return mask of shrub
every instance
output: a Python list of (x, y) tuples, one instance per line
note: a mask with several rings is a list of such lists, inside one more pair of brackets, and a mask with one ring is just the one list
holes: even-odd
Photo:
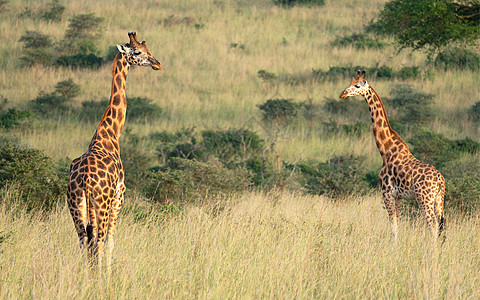
[(50, 37), (37, 31), (27, 31), (24, 35), (23, 34), (19, 40), (19, 42), (24, 42), (24, 49), (32, 49), (45, 48), (52, 47), (53, 43)]
[(55, 87), (55, 92), (68, 100), (74, 99), (80, 92), (80, 86), (74, 83), (72, 79), (70, 77), (70, 79), (58, 82)]
[(214, 159), (204, 162), (179, 158), (172, 158), (169, 162), (168, 166), (160, 168), (153, 168), (148, 173), (146, 182), (144, 188), (146, 195), (154, 201), (164, 203), (170, 203), (172, 202), (180, 204), (205, 200), (214, 198), (243, 190), (250, 184), (247, 173), (240, 170), (230, 170), (224, 167), (219, 161)]
[(159, 133), (155, 133), (150, 136), (153, 141), (159, 144), (157, 151), (159, 155), (159, 158), (163, 166), (167, 165), (169, 160), (173, 157), (190, 158), (195, 158), (199, 160), (203, 159), (204, 155), (203, 150), (201, 146), (197, 144), (197, 139), (195, 135), (194, 128), (188, 128), (182, 130), (175, 133), (171, 133), (164, 131)]
[(33, 116), (34, 115), (31, 111), (27, 110), (21, 111), (15, 108), (9, 108), (8, 110), (0, 112), (0, 126), (6, 129), (9, 129), (17, 126), (21, 124), (24, 120)]
[(27, 210), (38, 209), (43, 209), (47, 210), (53, 208), (57, 202), (64, 193), (66, 184), (66, 180), (58, 177), (56, 168), (51, 159), (46, 156), (42, 151), (30, 148), (7, 143), (0, 148), (0, 185), (3, 189), (7, 187), (14, 188), (18, 197), (22, 200), (22, 204)]
[(269, 80), (276, 79), (277, 77), (274, 73), (268, 72), (265, 70), (260, 70), (257, 72), (257, 76), (262, 79), (266, 81)]
[(161, 107), (154, 103), (152, 103), (152, 100), (144, 97), (128, 97), (127, 100), (127, 119), (130, 121), (141, 119), (153, 119), (157, 118), (161, 115), (163, 111)]
[(69, 108), (66, 104), (68, 99), (61, 95), (54, 93), (47, 93), (41, 92), (39, 96), (33, 100), (29, 101), (28, 107), (34, 112), (39, 115), (43, 117), (50, 117), (55, 114), (63, 113), (68, 112)]
[(323, 110), (331, 114), (336, 115), (334, 118), (336, 121), (338, 115), (340, 115), (348, 117), (352, 122), (367, 122), (370, 120), (370, 116), (368, 112), (368, 107), (364, 101), (356, 99), (350, 98), (339, 100), (340, 99), (327, 98), (323, 105)]
[(405, 80), (405, 79), (412, 78), (417, 78), (420, 74), (420, 68), (416, 66), (412, 66), (410, 67), (402, 67), (398, 73), (398, 77)]
[(238, 166), (240, 164), (246, 167), (247, 161), (262, 150), (262, 141), (256, 133), (245, 129), (229, 129), (231, 130), (220, 131), (206, 130), (201, 132), (202, 138), (201, 146), (202, 145), (206, 152), (218, 158), (222, 163), (228, 167)]
[(121, 157), (125, 172), (125, 180), (128, 188), (132, 187), (135, 189), (140, 186), (143, 181), (144, 171), (156, 164), (156, 159), (155, 154), (149, 149), (152, 149), (148, 139), (142, 138), (137, 135), (133, 134), (126, 127), (120, 140)]
[(103, 62), (106, 63), (113, 63), (114, 60), (116, 55), (119, 53), (118, 48), (115, 46), (110, 46), (107, 50), (107, 52), (103, 58)]
[(287, 7), (291, 7), (297, 5), (301, 5), (314, 6), (312, 5), (318, 6), (322, 6), (325, 4), (325, 0), (273, 0), (274, 4), (281, 6)]
[(56, 60), (56, 64), (59, 66), (71, 67), (76, 68), (86, 68), (84, 67), (93, 68), (99, 68), (102, 62), (102, 58), (90, 53), (91, 54), (78, 54), (70, 56), (61, 56)]
[(469, 120), (475, 121), (476, 122), (480, 122), (480, 101), (478, 101), (469, 109), (468, 109), (467, 113)]
[(410, 85), (401, 85), (394, 88), (393, 92), (394, 96), (392, 99), (386, 99), (386, 103), (390, 104), (396, 110), (395, 119), (401, 123), (416, 124), (423, 124), (433, 119), (434, 115), (433, 109), (431, 106), (431, 100), (433, 99), (433, 95), (415, 91), (413, 89)]
[(332, 80), (336, 80), (340, 77), (344, 78), (348, 78), (355, 74), (357, 70), (364, 70), (368, 73), (368, 78), (393, 78), (394, 74), (393, 70), (389, 67), (383, 66), (379, 67), (375, 67), (369, 68), (362, 66), (346, 67), (334, 66), (330, 67), (328, 71), (323, 71), (319, 69), (314, 69), (312, 70), (314, 77), (324, 80), (326, 78)]
[(297, 164), (302, 176), (300, 180), (304, 180), (305, 189), (310, 193), (320, 195), (325, 194), (336, 198), (343, 197), (355, 193), (367, 193), (371, 188), (367, 176), (368, 171), (363, 164), (364, 157), (350, 156), (339, 156), (322, 163), (315, 162), (315, 161)]
[(359, 136), (371, 130), (372, 126), (370, 123), (366, 122), (356, 122), (358, 123), (350, 124), (346, 124), (342, 125), (342, 129), (346, 134), (350, 135)]
[(381, 49), (386, 45), (377, 39), (372, 37), (367, 34), (361, 33), (355, 33), (349, 36), (339, 37), (332, 43), (333, 46), (342, 47), (351, 46), (358, 49)]
[(70, 21), (64, 38), (61, 42), (58, 50), (64, 54), (61, 58), (59, 64), (62, 65), (85, 66), (85, 63), (89, 63), (93, 65), (97, 65), (99, 57), (97, 57), (98, 51), (94, 41), (101, 37), (102, 29), (100, 25), (104, 19), (100, 17), (96, 17), (93, 13), (88, 14), (82, 14), (76, 15), (68, 21)]
[(57, 22), (61, 21), (63, 13), (65, 9), (64, 5), (59, 4), (59, 0), (53, 0), (49, 5), (49, 9), (44, 12), (41, 17), (43, 19), (47, 21)]
[(456, 178), (446, 178), (445, 205), (447, 210), (451, 208), (463, 212), (478, 212), (480, 209), (480, 174), (475, 174), (473, 175), (469, 175)]
[(294, 102), (290, 99), (268, 99), (264, 104), (256, 105), (262, 112), (263, 119), (267, 121), (274, 121), (278, 122), (290, 120), (296, 117), (302, 104)]
[(441, 134), (432, 131), (422, 126), (417, 126), (415, 129), (415, 134), (407, 141), (413, 145), (412, 153), (420, 160), (433, 165), (438, 168), (441, 168), (450, 161), (457, 159), (462, 153), (477, 153), (480, 149), (480, 144), (468, 138), (461, 140), (450, 140)]
[(439, 53), (435, 59), (434, 64), (437, 68), (440, 68), (445, 70), (450, 69), (469, 69), (475, 71), (480, 69), (480, 55), (465, 48), (450, 48)]

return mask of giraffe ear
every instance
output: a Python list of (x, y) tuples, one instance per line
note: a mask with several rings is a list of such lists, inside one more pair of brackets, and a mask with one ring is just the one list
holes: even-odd
[(117, 45), (117, 49), (120, 51), (118, 52), (125, 53), (126, 51), (123, 45)]

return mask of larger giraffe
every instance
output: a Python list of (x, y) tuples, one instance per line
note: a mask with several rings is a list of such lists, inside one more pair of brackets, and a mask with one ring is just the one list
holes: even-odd
[(362, 95), (368, 103), (372, 122), (375, 141), (383, 161), (383, 166), (379, 174), (383, 200), (391, 222), (393, 237), (397, 239), (398, 227), (397, 223), (401, 211), (402, 199), (409, 199), (416, 200), (426, 220), (432, 234), (435, 239), (441, 234), (445, 223), (444, 212), (444, 206), (445, 180), (439, 171), (429, 164), (424, 163), (415, 158), (409, 150), (406, 144), (390, 126), (383, 103), (378, 95), (364, 78), (365, 72), (357, 71), (357, 78), (352, 78), (350, 85), (340, 94), (340, 98)]
[(113, 240), (116, 221), (124, 199), (125, 186), (124, 181), (124, 171), (120, 156), (119, 140), (125, 120), (127, 104), (125, 93), (126, 78), (130, 65), (150, 66), (155, 70), (161, 70), (161, 65), (153, 56), (148, 49), (144, 40), (141, 44), (137, 38), (135, 32), (128, 32), (130, 42), (124, 45), (117, 45), (119, 52), (114, 59), (112, 72), (113, 77), (110, 102), (85, 153), (81, 156), (73, 160), (70, 169), (70, 174), (67, 189), (67, 202), (80, 242), (80, 247), (84, 252), (88, 246), (91, 258), (97, 257), (98, 266), (101, 267), (106, 241), (108, 250), (107, 257), (107, 266), (112, 255), (114, 244)]

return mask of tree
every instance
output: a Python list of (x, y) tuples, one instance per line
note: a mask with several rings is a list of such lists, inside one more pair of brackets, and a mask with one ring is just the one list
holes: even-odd
[(432, 51), (438, 51), (443, 47), (455, 42), (469, 44), (473, 44), (477, 42), (480, 34), (480, 26), (478, 26), (480, 19), (480, 0), (448, 0), (444, 1), (432, 0), (391, 0), (385, 4), (384, 8), (380, 13), (378, 19), (369, 26), (369, 29), (377, 33), (387, 35), (394, 36), (401, 49), (409, 47), (415, 50), (422, 49), (426, 49)]

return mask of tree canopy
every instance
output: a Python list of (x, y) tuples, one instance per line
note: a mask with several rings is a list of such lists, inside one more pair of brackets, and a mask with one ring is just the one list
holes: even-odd
[(448, 0), (444, 1), (432, 0), (391, 0), (385, 4), (384, 8), (380, 13), (378, 17), (368, 28), (377, 33), (393, 36), (401, 48), (426, 49), (436, 51), (451, 43), (458, 42), (468, 44), (473, 44), (478, 41), (480, 30), (479, 22), (480, 18), (480, 0)]

